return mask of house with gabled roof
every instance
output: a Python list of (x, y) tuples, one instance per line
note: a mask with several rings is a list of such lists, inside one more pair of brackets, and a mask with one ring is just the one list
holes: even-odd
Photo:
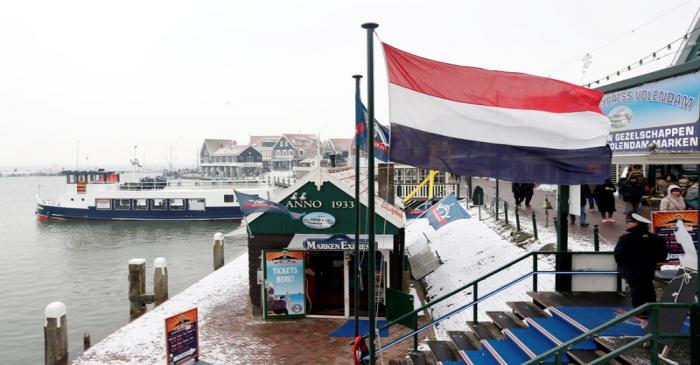
[(247, 145), (238, 145), (235, 140), (213, 139), (208, 139), (204, 141), (200, 155), (200, 168), (203, 175), (214, 177), (242, 178), (258, 176), (263, 172), (262, 155), (255, 147)]

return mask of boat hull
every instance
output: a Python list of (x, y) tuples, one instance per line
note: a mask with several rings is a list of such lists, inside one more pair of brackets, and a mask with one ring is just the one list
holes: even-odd
[(60, 220), (122, 220), (145, 221), (234, 221), (241, 220), (243, 216), (239, 207), (208, 207), (204, 210), (199, 211), (185, 210), (180, 211), (170, 210), (164, 210), (160, 211), (152, 210), (99, 210), (94, 207), (82, 208), (71, 208), (37, 204), (36, 215), (39, 220), (47, 220), (51, 219)]

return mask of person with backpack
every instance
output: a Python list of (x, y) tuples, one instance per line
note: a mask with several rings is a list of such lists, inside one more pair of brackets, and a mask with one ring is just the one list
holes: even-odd
[(619, 191), (625, 204), (625, 214), (634, 213), (639, 213), (641, 206), (641, 201), (644, 194), (644, 187), (642, 183), (636, 175), (632, 175), (620, 184)]

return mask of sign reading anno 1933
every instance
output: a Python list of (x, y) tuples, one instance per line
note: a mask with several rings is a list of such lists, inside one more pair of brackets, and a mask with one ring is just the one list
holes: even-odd
[(612, 128), (609, 138), (609, 145), (614, 152), (640, 152), (649, 151), (649, 146), (653, 143), (658, 151), (693, 151), (698, 149), (698, 99), (700, 92), (700, 72), (687, 74), (641, 85), (637, 87), (612, 92), (605, 94), (600, 105), (603, 112), (610, 119)]
[(177, 365), (186, 363), (192, 360), (198, 361), (199, 357), (198, 326), (198, 318), (197, 307), (170, 317), (165, 319), (166, 349), (166, 359), (168, 365)]

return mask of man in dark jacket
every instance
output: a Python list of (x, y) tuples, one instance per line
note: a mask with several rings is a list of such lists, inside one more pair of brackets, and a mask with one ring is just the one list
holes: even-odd
[(644, 185), (636, 175), (634, 175), (621, 182), (620, 185), (619, 192), (625, 203), (625, 213), (627, 214), (640, 212), (642, 198), (644, 194)]
[(651, 222), (647, 219), (635, 213), (633, 213), (627, 217), (627, 233), (620, 237), (614, 251), (614, 256), (622, 276), (628, 282), (633, 307), (637, 307), (649, 302), (656, 302), (656, 297), (653, 282), (657, 264), (665, 261), (667, 256), (666, 243), (664, 239), (650, 232), (648, 226)]

